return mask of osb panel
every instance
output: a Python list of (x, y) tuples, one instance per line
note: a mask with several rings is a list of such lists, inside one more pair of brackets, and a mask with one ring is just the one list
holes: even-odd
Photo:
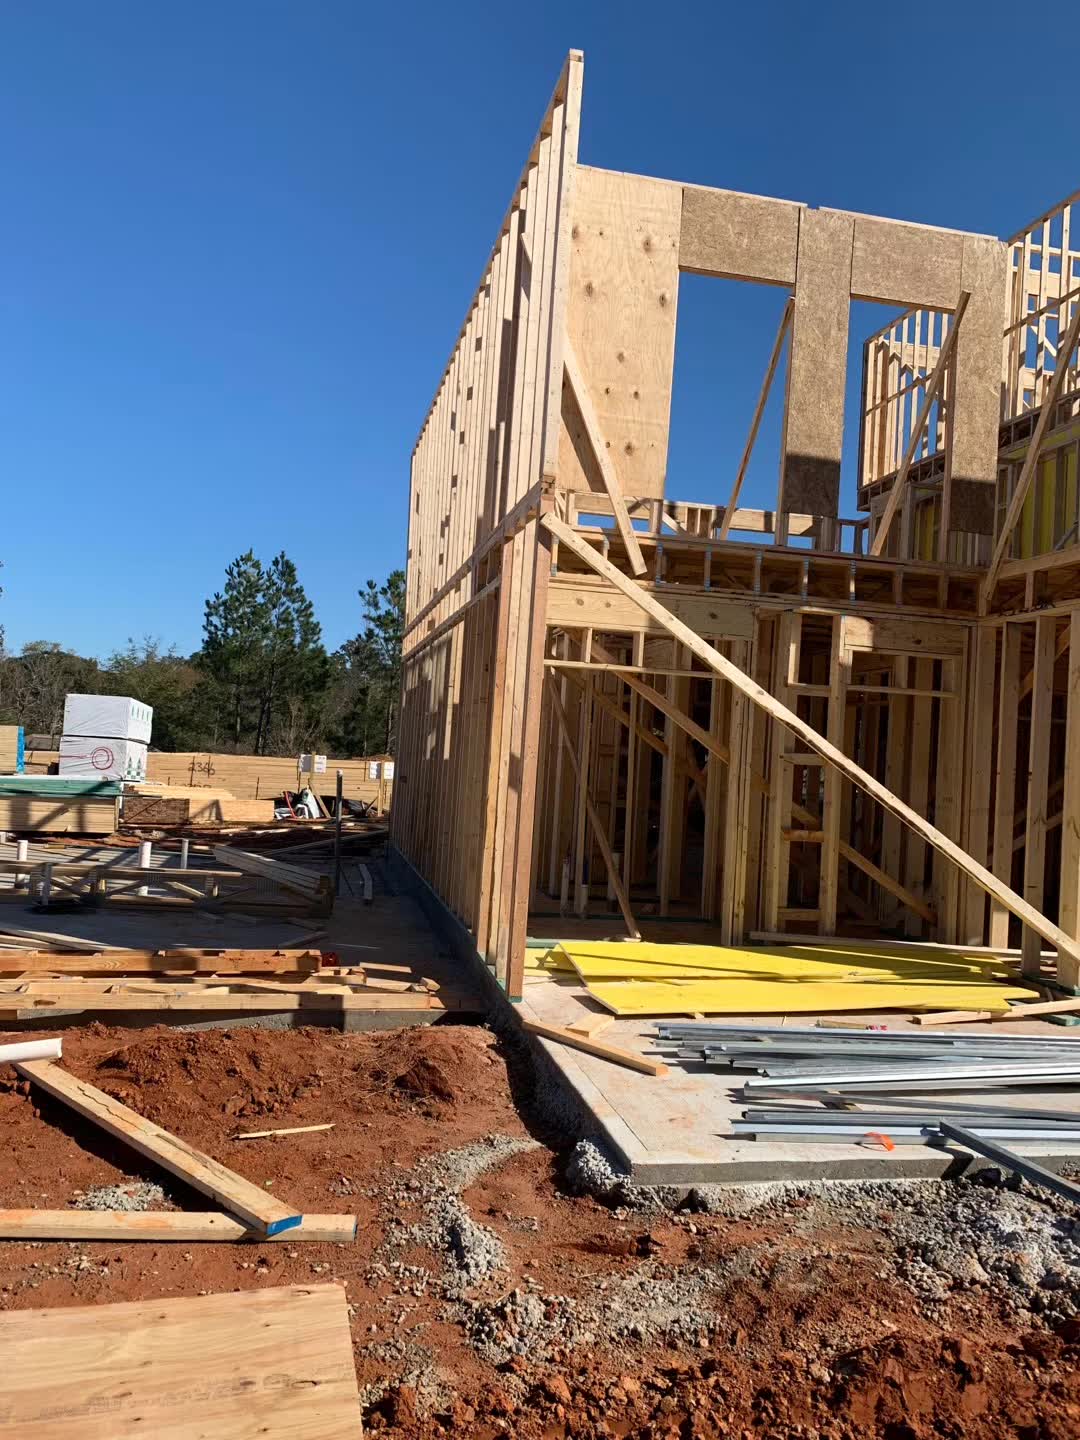
[[(580, 167), (575, 178), (567, 329), (597, 413), (603, 437), (625, 496), (660, 499), (664, 494), (678, 290), (681, 187), (643, 177)], [(587, 491), (603, 488), (590, 458), (576, 407), (569, 403), (564, 385), (563, 425), (560, 437), (558, 483), (564, 488)]]
[(960, 294), (964, 236), (959, 234), (883, 219), (855, 217), (850, 293), (854, 298), (900, 305), (952, 310), (956, 305)]
[(683, 191), (682, 220), (679, 258), (681, 269), (696, 273), (781, 285), (795, 284), (800, 207), (792, 202), (687, 186)]
[(837, 212), (806, 210), (800, 220), (796, 298), (788, 376), (787, 420), (780, 509), (818, 516), (838, 515), (847, 359), (853, 219)]

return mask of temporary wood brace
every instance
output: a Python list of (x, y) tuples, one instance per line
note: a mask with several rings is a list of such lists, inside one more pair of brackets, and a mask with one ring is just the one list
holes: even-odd
[(896, 795), (778, 700), (666, 609), (650, 593), (626, 577), (555, 516), (546, 515), (541, 523), (564, 545), (654, 619), (710, 667), (746, 695), (753, 702), (913, 830), (1025, 924), (1080, 963), (1080, 944), (1048, 919), (964, 851), (961, 847), (899, 799)]
[(717, 537), (721, 542), (727, 539), (735, 517), (737, 504), (756, 440), (785, 339), (791, 328), (795, 303), (794, 297), (788, 297), (771, 353), (762, 387), (755, 408), (747, 440), (728, 502), (724, 509), (723, 519)]
[(303, 1216), (234, 1172), (91, 1085), (48, 1061), (34, 1061), (16, 1064), (18, 1074), (188, 1184), (212, 1197), (258, 1232), (269, 1236), (298, 1227)]
[(565, 339), (563, 359), (566, 377), (577, 403), (589, 442), (611, 504), (619, 533), (626, 547), (634, 575), (643, 574), (647, 568), (623, 497), (623, 492), (586, 383), (571, 342)]
[(876, 557), (883, 553), (894, 516), (905, 497), (908, 475), (928, 422), (933, 405), (941, 393), (945, 377), (954, 354), (961, 323), (971, 297), (969, 292), (963, 291), (960, 296), (952, 326), (940, 351), (937, 365), (926, 387), (923, 400), (883, 513), (879, 521), (869, 554)]
[(304, 1214), (296, 1226), (269, 1234), (246, 1225), (224, 1213), (175, 1211), (113, 1212), (71, 1210), (30, 1209), (26, 1210), (0, 1210), (0, 1240), (98, 1241), (130, 1243), (135, 1241), (205, 1243), (265, 1241), (347, 1243), (355, 1240), (358, 1223), (356, 1215)]

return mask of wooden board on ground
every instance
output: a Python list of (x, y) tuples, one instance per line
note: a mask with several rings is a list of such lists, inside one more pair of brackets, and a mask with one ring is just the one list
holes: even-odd
[(101, 1091), (48, 1060), (15, 1064), (16, 1072), (112, 1135), (219, 1203), (249, 1225), (270, 1234), (297, 1227), (301, 1214), (239, 1175)]
[(360, 1440), (362, 1431), (344, 1288), (334, 1285), (263, 1288), (240, 1293), (79, 1307), (10, 1311), (0, 1316), (0, 1346), (5, 1356), (6, 1377), (0, 1412), (0, 1434), (17, 1440), (194, 1440)]
[(161, 1242), (215, 1243), (247, 1241), (349, 1243), (355, 1239), (358, 1221), (355, 1215), (305, 1214), (297, 1227), (268, 1236), (221, 1212), (151, 1211), (135, 1212), (29, 1209), (25, 1210), (0, 1210), (0, 1240), (100, 1241), (105, 1243), (142, 1241)]
[(522, 1026), (529, 1033), (570, 1047), (654, 1077), (661, 1077), (668, 1074), (668, 1067), (661, 1062), (650, 1059), (635, 1052), (578, 1034), (565, 1028), (522, 1019)]

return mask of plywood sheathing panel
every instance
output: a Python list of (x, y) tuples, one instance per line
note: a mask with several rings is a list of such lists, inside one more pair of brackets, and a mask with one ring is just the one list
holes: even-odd
[[(579, 166), (575, 178), (567, 330), (594, 403), (601, 431), (625, 496), (660, 499), (664, 493), (678, 289), (681, 206), (681, 187), (643, 177)], [(558, 472), (559, 486), (575, 490), (602, 490), (577, 411), (564, 389)]]
[(793, 334), (789, 365), (784, 450), (778, 510), (823, 516), (838, 515), (854, 225), (852, 216), (825, 210), (803, 210), (800, 221)]
[(854, 222), (852, 266), (850, 293), (856, 299), (907, 306), (916, 305), (934, 309), (954, 310), (957, 305), (961, 288), (964, 238), (962, 234), (890, 220), (856, 216)]
[(800, 207), (794, 202), (688, 186), (683, 189), (679, 268), (690, 272), (787, 286), (795, 285)]
[(1002, 338), (1007, 316), (1007, 248), (1002, 242), (988, 237), (968, 236), (963, 240), (962, 288), (971, 294), (957, 343), (953, 391), (950, 466), (951, 488), (950, 531), (992, 534), (994, 493), (998, 461), (998, 427), (1001, 399)]

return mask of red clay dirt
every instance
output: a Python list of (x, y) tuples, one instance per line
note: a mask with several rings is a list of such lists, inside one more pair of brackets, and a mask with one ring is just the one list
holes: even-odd
[[(355, 1245), (267, 1244), (164, 1245), (0, 1242), (0, 1308), (16, 1309), (195, 1294), (319, 1280), (342, 1282), (348, 1296), (358, 1376), (366, 1401), (365, 1431), (393, 1440), (512, 1435), (528, 1440), (601, 1437), (879, 1440), (1075, 1440), (1080, 1434), (1080, 1324), (1020, 1331), (987, 1300), (970, 1295), (930, 1317), (914, 1293), (878, 1278), (888, 1231), (844, 1226), (810, 1235), (780, 1214), (753, 1220), (625, 1213), (564, 1193), (556, 1154), (542, 1143), (488, 1170), (463, 1196), (473, 1220), (499, 1235), (508, 1264), (476, 1292), (491, 1303), (513, 1291), (576, 1297), (657, 1264), (687, 1271), (753, 1257), (727, 1292), (714, 1298), (720, 1325), (677, 1346), (611, 1340), (600, 1325), (591, 1343), (493, 1363), (479, 1352), (462, 1323), (438, 1293), (406, 1294), (398, 1282), (368, 1273), (385, 1239), (387, 1181), (408, 1181), (421, 1161), (495, 1134), (525, 1140), (532, 1074), (485, 1029), (442, 1025), (348, 1037), (324, 1030), (129, 1031), (90, 1024), (64, 1033), (64, 1066), (303, 1210), (357, 1212), (361, 1227)], [(63, 1208), (82, 1190), (132, 1177), (158, 1180), (182, 1208), (213, 1208), (8, 1071), (0, 1083), (0, 1207)], [(404, 1356), (414, 1342), (434, 1353), (435, 1391), (417, 1385)], [(332, 1131), (238, 1142), (235, 1131), (331, 1122)], [(438, 1270), (444, 1259), (416, 1248), (402, 1258)]]

